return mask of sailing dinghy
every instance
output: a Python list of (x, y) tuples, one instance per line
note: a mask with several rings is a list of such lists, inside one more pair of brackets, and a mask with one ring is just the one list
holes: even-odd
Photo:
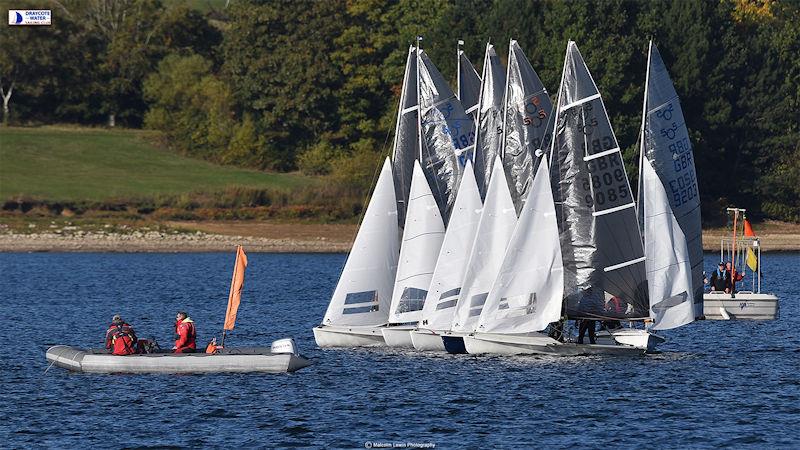
[[(191, 353), (174, 353), (170, 350), (157, 350), (150, 353), (141, 353), (121, 356), (110, 354), (104, 349), (85, 349), (64, 345), (51, 346), (46, 353), (46, 358), (51, 364), (74, 372), (91, 373), (237, 373), (258, 372), (274, 373), (293, 372), (310, 365), (311, 361), (298, 354), (293, 338), (275, 340), (270, 347), (217, 347), (214, 352)], [(233, 330), (241, 297), (247, 258), (242, 247), (238, 246), (229, 296), (223, 333)]]
[(397, 206), (390, 162), (388, 157), (383, 166), (352, 248), (321, 324), (313, 329), (317, 346), (326, 347), (380, 346), (385, 345), (381, 329), (388, 321), (389, 309), (394, 284), (399, 252)]
[(420, 318), (444, 236), (445, 228), (440, 212), (419, 162), (415, 162), (406, 220), (390, 309), (389, 326), (381, 329), (386, 343), (389, 347), (413, 347), (410, 332), (416, 325)]

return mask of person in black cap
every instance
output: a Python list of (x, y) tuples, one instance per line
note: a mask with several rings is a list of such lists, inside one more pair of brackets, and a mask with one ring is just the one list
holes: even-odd
[(730, 275), (725, 266), (724, 262), (720, 262), (717, 269), (712, 273), (710, 281), (711, 291), (723, 291), (729, 294), (730, 290)]

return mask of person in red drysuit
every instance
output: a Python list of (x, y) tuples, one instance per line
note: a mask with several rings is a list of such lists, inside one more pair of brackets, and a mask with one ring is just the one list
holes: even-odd
[(117, 314), (113, 316), (111, 324), (106, 332), (106, 349), (110, 350), (115, 355), (128, 355), (137, 353), (137, 338), (134, 329)]
[(195, 325), (192, 319), (188, 316), (186, 312), (179, 312), (176, 317), (175, 331), (176, 335), (175, 345), (173, 349), (175, 353), (193, 353), (196, 349), (196, 332)]

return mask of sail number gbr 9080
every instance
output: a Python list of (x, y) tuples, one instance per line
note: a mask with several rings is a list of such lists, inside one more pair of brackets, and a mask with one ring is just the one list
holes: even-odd
[(631, 203), (631, 195), (619, 152), (606, 155), (589, 159), (585, 163), (589, 175), (579, 178), (579, 186), (582, 190), (582, 199), (586, 207), (601, 207), (605, 209)]

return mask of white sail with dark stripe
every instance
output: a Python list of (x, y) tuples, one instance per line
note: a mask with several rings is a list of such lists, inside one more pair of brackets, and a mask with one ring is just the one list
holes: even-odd
[(561, 314), (563, 295), (563, 270), (558, 228), (546, 157), (542, 158), (532, 184), (531, 192), (524, 205), (496, 278), (489, 293), (478, 323), (477, 331), (489, 333), (526, 333), (544, 330), (549, 323), (558, 321)]
[(417, 66), (416, 47), (410, 46), (408, 55), (402, 87), (396, 122), (392, 160), (392, 164), (398, 207), (398, 214), (399, 226), (403, 226), (405, 219), (414, 165), (414, 161), (418, 159), (420, 154), (419, 150), (418, 123), (417, 80)]
[(468, 160), (466, 164), (449, 225), (446, 230), (422, 312), (418, 327), (422, 329), (441, 331), (450, 329), (455, 308), (463, 282), (464, 273), (475, 236), (482, 209), (482, 205), (471, 163)]
[(473, 119), (466, 112), (442, 76), (423, 50), (418, 50), (418, 95), (420, 107), (420, 144), (422, 149), (420, 159), (423, 169), (446, 224), (453, 205), (464, 164), (474, 143), (475, 136)]
[(517, 211), (521, 211), (522, 205), (530, 191), (536, 169), (535, 165), (540, 159), (535, 154), (542, 149), (545, 143), (547, 134), (552, 112), (552, 102), (542, 82), (516, 41), (511, 39), (509, 47), (507, 86), (505, 96), (505, 126), (504, 124), (505, 136), (502, 153), (503, 162), (510, 185), (511, 192)]
[(389, 318), (389, 323), (406, 323), (415, 322), (419, 320), (443, 240), (445, 229), (438, 207), (419, 163), (415, 162), (407, 216), (404, 228)]
[(556, 188), (554, 194), (560, 226), (565, 288), (565, 310), (570, 317), (632, 319), (649, 319), (649, 305), (644, 252), (633, 199), (618, 142), (612, 128), (599, 91), (575, 43), (570, 41), (567, 47), (561, 85), (559, 91), (556, 117), (557, 123), (551, 147), (551, 158)]
[[(703, 278), (703, 257), (699, 191), (691, 143), (679, 99), (657, 47), (651, 43), (649, 48), (645, 103), (643, 117), (641, 151), (640, 155), (639, 218), (646, 242), (660, 237), (648, 236), (647, 219), (652, 216), (655, 199), (646, 197), (654, 188), (641, 184), (648, 181), (660, 183), (670, 207), (664, 212), (673, 216), (681, 231), (682, 238), (675, 234), (675, 239), (686, 243), (676, 242), (677, 247), (686, 246), (691, 270), (690, 296), (694, 305), (693, 318), (702, 315)], [(648, 161), (657, 178), (651, 180), (646, 177), (645, 165)], [(648, 252), (648, 258), (653, 259), (655, 266), (663, 268), (665, 264), (658, 262), (658, 255)], [(660, 300), (651, 293), (651, 301), (655, 304)], [(662, 210), (659, 204), (655, 210)]]
[(397, 206), (389, 158), (386, 158), (357, 235), (323, 320), (322, 325), (341, 326), (373, 326), (387, 323), (399, 252), (399, 232), (397, 218)]
[(500, 268), (517, 221), (517, 217), (500, 158), (498, 154), (494, 164), (484, 206), (464, 274), (461, 289), (454, 313), (451, 330), (459, 332), (474, 332), (485, 302)]

